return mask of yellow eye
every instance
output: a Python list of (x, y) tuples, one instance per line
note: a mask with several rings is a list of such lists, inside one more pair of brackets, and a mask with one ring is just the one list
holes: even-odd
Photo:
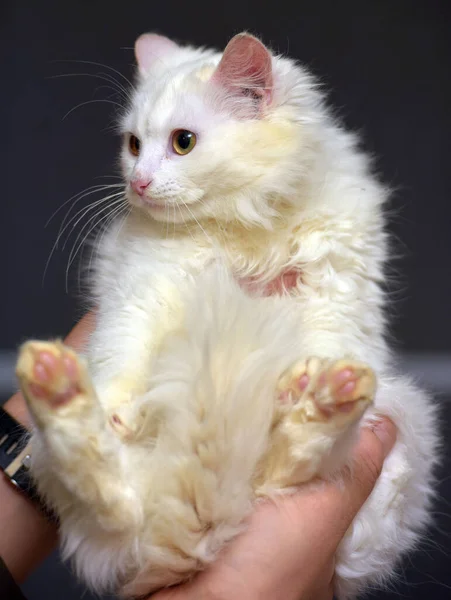
[(180, 155), (185, 155), (189, 153), (193, 149), (196, 144), (196, 136), (194, 133), (187, 130), (175, 130), (172, 135), (172, 146), (175, 152)]
[(135, 156), (138, 156), (140, 152), (140, 146), (141, 144), (139, 139), (135, 135), (131, 134), (129, 138), (129, 149), (131, 153)]

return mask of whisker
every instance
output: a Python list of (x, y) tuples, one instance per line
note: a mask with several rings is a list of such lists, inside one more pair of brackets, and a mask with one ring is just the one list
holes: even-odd
[(96, 224), (96, 219), (102, 214), (106, 211), (111, 209), (111, 205), (109, 204), (106, 206), (101, 207), (92, 215), (91, 215), (81, 229), (72, 245), (71, 250), (69, 254), (68, 261), (66, 269), (66, 292), (67, 290), (67, 275), (70, 267), (72, 263), (72, 259), (74, 258), (74, 252), (77, 246), (78, 241), (80, 237), (86, 229), (90, 227), (93, 222)]
[[(126, 211), (128, 215), (129, 208), (122, 206), (115, 210), (115, 211), (106, 222), (102, 224), (100, 230), (101, 230), (101, 234), (99, 242), (99, 247), (103, 243), (103, 239), (107, 233), (110, 229), (111, 224), (115, 221), (122, 215), (126, 213)], [(123, 226), (124, 222), (123, 220), (120, 226), (116, 231), (115, 238), (117, 240), (119, 233)]]
[[(92, 263), (95, 251), (101, 246), (105, 233), (107, 232), (112, 221), (119, 217), (120, 213), (114, 214), (112, 218), (108, 220), (100, 226), (98, 231), (92, 244), (91, 245), (91, 250), (88, 269), (87, 269), (90, 273), (92, 269)], [(125, 204), (122, 208), (123, 212), (124, 210), (123, 220), (116, 234), (116, 240), (130, 211), (130, 207)], [(79, 269), (79, 289), (81, 288), (80, 279), (80, 267)], [(80, 265), (81, 267), (81, 259), (80, 261)]]
[(122, 204), (125, 201), (123, 197), (121, 197), (108, 204), (107, 206), (101, 206), (97, 212), (90, 216), (88, 220), (83, 226), (80, 230), (74, 242), (73, 247), (69, 256), (69, 267), (72, 262), (72, 254), (76, 247), (77, 249), (75, 255), (78, 251), (79, 246), (77, 247), (78, 241), (87, 227), (89, 227), (92, 222), (101, 214), (102, 214), (107, 210), (117, 206), (118, 204)]
[[(107, 99), (111, 99), (112, 98), (117, 97), (118, 101), (126, 102), (129, 100), (123, 96), (119, 90), (109, 85), (101, 85), (96, 87), (94, 91), (94, 96), (98, 91), (103, 90), (108, 90), (112, 92), (112, 94), (108, 96), (107, 95)], [(122, 105), (120, 105), (124, 108), (126, 107)]]
[(99, 248), (102, 243), (104, 237), (109, 228), (110, 228), (110, 224), (120, 216), (122, 211), (124, 211), (124, 218), (120, 226), (116, 232), (116, 240), (119, 234), (122, 229), (125, 222), (125, 217), (131, 212), (131, 207), (126, 202), (123, 206), (119, 207), (121, 209), (115, 211), (111, 216), (111, 218), (106, 221), (101, 227), (100, 232), (101, 230), (101, 236), (99, 242)]
[[(100, 75), (108, 80), (112, 83), (116, 85), (119, 90), (121, 90), (125, 97), (126, 98), (130, 101), (132, 100), (132, 97), (129, 91), (128, 87), (126, 87), (121, 82), (116, 79), (111, 75), (107, 73), (100, 73)], [(127, 84), (127, 86), (130, 85), (131, 84)]]
[(186, 227), (193, 241), (195, 241), (195, 238), (191, 230), (190, 225), (191, 224), (187, 223), (182, 211), (180, 207), (177, 202), (177, 208), (179, 209), (179, 213), (180, 213), (183, 225)]
[(191, 210), (190, 209), (187, 203), (185, 203), (182, 199), (182, 202), (184, 206), (188, 211), (200, 228), (206, 237), (210, 242), (210, 243), (214, 243), (213, 242), (211, 238), (207, 233)]
[(115, 119), (113, 120), (112, 120), (111, 124), (106, 126), (99, 131), (102, 133), (109, 133), (118, 134), (118, 132), (122, 133), (119, 129), (118, 124), (116, 119)]
[(169, 213), (170, 211), (169, 204), (166, 203), (165, 207), (166, 219), (166, 239), (170, 238), (169, 237)]
[(176, 224), (175, 213), (175, 205), (173, 205), (173, 239), (175, 239)]
[[(83, 263), (83, 253), (85, 248), (88, 243), (87, 241), (90, 234), (98, 227), (98, 231), (95, 235), (95, 241), (96, 241), (100, 233), (105, 233), (109, 225), (113, 219), (106, 219), (105, 223), (101, 223), (102, 219), (94, 224), (92, 228), (88, 232), (86, 236), (81, 245), (81, 249), (80, 258), (78, 262), (78, 289), (81, 290), (81, 275)], [(111, 213), (107, 213), (109, 214), (105, 216), (111, 216)], [(92, 250), (91, 252), (91, 259), (92, 257)], [(66, 280), (66, 286), (67, 284), (67, 278)], [(69, 264), (68, 267), (69, 270)]]
[(121, 108), (121, 109), (125, 108), (122, 105), (117, 102), (111, 100), (105, 99), (95, 99), (91, 100), (80, 103), (71, 109), (63, 116), (62, 120), (65, 120), (72, 112), (81, 107), (84, 106), (95, 103), (100, 103), (102, 102), (112, 104), (117, 106)]
[(46, 79), (56, 79), (66, 77), (74, 77), (81, 76), (94, 78), (103, 80), (116, 86), (115, 91), (123, 95), (124, 99), (131, 102), (131, 97), (129, 92), (128, 92), (127, 88), (107, 73), (84, 73), (66, 73), (50, 76)]
[(60, 210), (70, 202), (80, 196), (74, 203), (74, 205), (80, 200), (87, 195), (90, 190), (95, 191), (102, 191), (109, 188), (114, 187), (119, 187), (124, 184), (106, 184), (108, 185), (102, 184), (103, 185), (98, 184), (98, 185), (91, 186), (80, 192), (72, 196), (56, 209), (52, 214), (44, 226), (47, 227), (52, 220)]
[(105, 68), (113, 72), (121, 77), (127, 84), (129, 86), (133, 89), (135, 89), (135, 87), (129, 79), (119, 71), (112, 67), (99, 62), (83, 60), (67, 59), (59, 59), (51, 62), (67, 62), (72, 63), (87, 64)]
[[(121, 199), (112, 204), (113, 207), (111, 211), (106, 214), (107, 215), (102, 216), (100, 220), (95, 222), (93, 226), (90, 228), (76, 248), (77, 241), (82, 233), (79, 233), (69, 256), (68, 263), (66, 269), (66, 292), (68, 289), (68, 276), (70, 268), (74, 261), (80, 249), (83, 245), (86, 240), (92, 232), (100, 223), (104, 221), (114, 213), (123, 207), (122, 203), (125, 203), (125, 199)], [(92, 217), (88, 221), (89, 224), (105, 211), (105, 208), (103, 208)], [(122, 204), (114, 208), (114, 206), (118, 201)], [(82, 230), (86, 229), (86, 223)], [(112, 208), (109, 205), (108, 208)]]
[[(59, 239), (71, 224), (73, 230), (78, 224), (91, 210), (97, 206), (114, 198), (123, 194), (123, 191), (119, 191), (114, 193), (100, 199), (90, 204), (86, 207), (81, 208), (66, 224), (64, 228), (58, 236)], [(80, 217), (75, 221), (75, 220), (80, 213), (82, 213)], [(63, 246), (63, 250), (66, 244), (66, 242)]]
[[(91, 249), (88, 272), (90, 273), (92, 266), (92, 262), (95, 250), (99, 247), (98, 240), (101, 235), (100, 244), (106, 231), (108, 227), (109, 221), (105, 223), (100, 225), (95, 235), (94, 241), (91, 245)], [(82, 254), (79, 263), (79, 290), (81, 286), (80, 279), (80, 274), (82, 262)], [(83, 254), (84, 249), (87, 244), (81, 249)]]
[(125, 222), (126, 218), (130, 213), (131, 211), (131, 207), (129, 206), (125, 206), (124, 209), (125, 209), (125, 213), (124, 217), (120, 226), (116, 232), (116, 240), (117, 240), (120, 233), (121, 232)]
[[(53, 245), (48, 258), (46, 262), (42, 279), (42, 284), (44, 283), (45, 277), (51, 260), (55, 252), (62, 237), (67, 229), (77, 216), (82, 212), (84, 213), (82, 215), (73, 226), (74, 229), (80, 220), (89, 212), (93, 209), (100, 204), (109, 200), (123, 193), (122, 191), (116, 193), (101, 199), (91, 204), (87, 207), (80, 209), (66, 224), (63, 229), (61, 229), (72, 207), (64, 219), (61, 225), (55, 241)], [(81, 197), (76, 201), (81, 200)], [(63, 247), (64, 250), (66, 242)]]

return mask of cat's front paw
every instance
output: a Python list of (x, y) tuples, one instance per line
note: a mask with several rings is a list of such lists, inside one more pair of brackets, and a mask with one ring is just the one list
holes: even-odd
[(119, 407), (111, 414), (109, 416), (108, 420), (110, 425), (116, 434), (122, 441), (127, 442), (137, 441), (139, 429), (139, 423), (136, 417), (136, 410), (132, 407), (126, 405), (123, 407)]
[(325, 359), (311, 358), (295, 364), (283, 374), (278, 383), (277, 391), (278, 395), (278, 401), (283, 405), (288, 405), (293, 407), (291, 411), (292, 417), (302, 421), (325, 421), (338, 418), (340, 424), (344, 421), (353, 421), (361, 416), (368, 406), (373, 400), (376, 387), (376, 380), (373, 370), (367, 365), (360, 362), (344, 359), (336, 361), (332, 361)]
[(92, 387), (84, 365), (73, 350), (67, 347), (61, 342), (51, 342), (31, 341), (24, 344), (20, 351), (16, 371), (24, 395), (32, 411), (38, 418), (56, 411), (60, 413), (65, 409), (69, 409), (70, 414), (78, 410), (82, 411), (87, 399), (92, 395)]
[(109, 383), (108, 387), (98, 389), (98, 394), (105, 409), (106, 418), (110, 426), (116, 435), (124, 442), (133, 442), (138, 441), (142, 419), (142, 415), (140, 411), (140, 396), (130, 391), (134, 387), (124, 378), (121, 380), (115, 380)]

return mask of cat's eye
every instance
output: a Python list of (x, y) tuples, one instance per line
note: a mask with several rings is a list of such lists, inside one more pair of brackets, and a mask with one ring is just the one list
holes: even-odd
[(186, 130), (175, 130), (172, 135), (172, 146), (175, 152), (180, 155), (185, 155), (192, 151), (197, 142), (196, 136), (193, 132)]
[(140, 140), (135, 135), (131, 134), (129, 137), (129, 144), (128, 142), (130, 152), (135, 156), (138, 156), (140, 152), (140, 148), (141, 144)]

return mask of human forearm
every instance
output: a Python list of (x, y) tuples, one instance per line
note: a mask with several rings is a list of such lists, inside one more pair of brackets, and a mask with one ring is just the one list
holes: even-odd
[[(0, 479), (0, 553), (14, 578), (19, 582), (24, 580), (32, 571), (55, 547), (57, 540), (57, 531), (55, 525), (50, 523), (33, 503), (11, 485), (3, 475)], [(23, 396), (18, 392), (3, 405), (5, 410), (20, 423), (28, 429), (31, 425), (31, 420)], [(74, 328), (65, 341), (73, 347), (80, 348), (84, 344), (91, 329), (93, 320), (92, 315), (88, 315)]]

